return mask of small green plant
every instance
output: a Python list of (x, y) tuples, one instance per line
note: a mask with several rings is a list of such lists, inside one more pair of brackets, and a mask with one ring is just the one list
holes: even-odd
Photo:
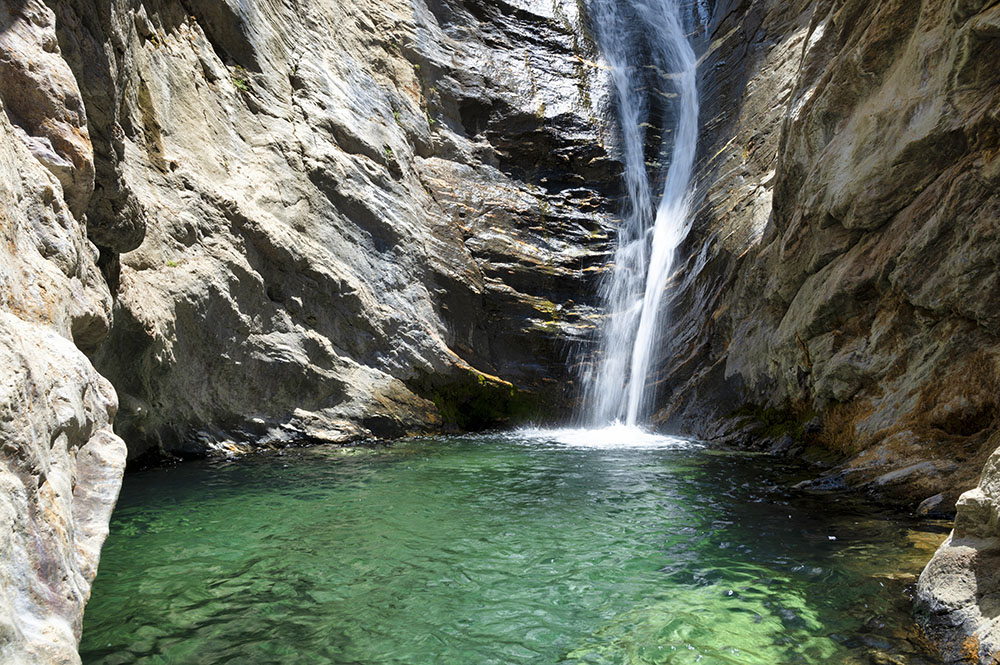
[(393, 111), (393, 117), (396, 123), (401, 126), (402, 125), (401, 120), (401, 115), (399, 111)]
[(248, 72), (241, 66), (236, 66), (232, 74), (232, 81), (235, 87), (240, 90), (246, 92), (250, 92), (250, 80)]
[(394, 153), (391, 147), (387, 145), (384, 148), (385, 154), (387, 161), (392, 161), (394, 157)]
[(175, 260), (169, 260), (165, 262), (166, 267), (172, 267), (170, 268), (178, 267), (180, 266), (180, 262)]

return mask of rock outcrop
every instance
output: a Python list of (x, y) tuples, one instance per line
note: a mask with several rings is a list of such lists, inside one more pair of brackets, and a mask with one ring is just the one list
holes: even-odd
[(921, 575), (918, 586), (918, 609), (922, 625), (929, 636), (942, 646), (942, 654), (948, 665), (963, 663), (995, 663), (1000, 656), (1000, 450), (991, 455), (979, 486), (963, 494), (958, 502), (954, 531), (938, 551)]
[(54, 15), (43, 3), (29, 0), (18, 4), (0, 3), (0, 209), (3, 239), (0, 251), (0, 534), (0, 661), (14, 665), (75, 662), (83, 612), (121, 480), (126, 456), (125, 445), (110, 427), (118, 403), (113, 389), (96, 371), (81, 349), (92, 351), (109, 329), (112, 297), (97, 267), (97, 250), (86, 238), (80, 219), (94, 187), (94, 161), (79, 89), (56, 41)]

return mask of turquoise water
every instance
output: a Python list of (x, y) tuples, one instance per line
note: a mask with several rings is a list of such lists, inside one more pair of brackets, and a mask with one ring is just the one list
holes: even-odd
[(930, 663), (913, 645), (906, 586), (943, 536), (890, 516), (859, 510), (838, 496), (790, 496), (777, 485), (792, 471), (764, 457), (714, 451), (667, 441), (635, 448), (568, 445), (535, 433), (531, 438), (514, 435), (410, 440), (389, 447), (301, 449), (225, 463), (191, 463), (127, 476), (85, 619), (81, 651), (85, 665), (154, 664), (579, 664), (700, 663), (705, 664), (868, 663), (873, 650)]

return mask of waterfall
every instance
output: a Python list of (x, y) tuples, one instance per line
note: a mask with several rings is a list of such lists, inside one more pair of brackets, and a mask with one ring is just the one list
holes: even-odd
[[(676, 250), (690, 229), (690, 184), (697, 142), (698, 102), (696, 79), (696, 57), (684, 31), (679, 0), (589, 0), (599, 44), (610, 67), (621, 128), (626, 200), (612, 265), (600, 289), (608, 316), (599, 334), (597, 360), (589, 366), (583, 378), (585, 403), (590, 424), (601, 427), (616, 422), (635, 427), (649, 416), (653, 394), (646, 384), (661, 324), (661, 303), (669, 276), (674, 268)], [(656, 186), (656, 174), (663, 170), (646, 164), (647, 132), (654, 95), (664, 95), (676, 121), (671, 133), (664, 131), (658, 154), (663, 155), (671, 144), (669, 164), (663, 186)]]

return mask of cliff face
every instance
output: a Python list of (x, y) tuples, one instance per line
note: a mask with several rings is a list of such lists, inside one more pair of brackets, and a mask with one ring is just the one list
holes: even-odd
[(592, 326), (595, 269), (606, 262), (618, 183), (605, 79), (576, 1), (299, 2), (23, 0), (0, 3), (0, 200), (6, 243), (0, 251), (0, 364), (4, 371), (0, 449), (0, 554), (0, 661), (15, 663), (75, 662), (80, 620), (125, 463), (125, 445), (110, 429), (113, 418), (130, 455), (192, 454), (289, 441), (335, 441), (451, 426), (474, 427), (562, 408), (570, 401), (568, 347)]
[(81, 618), (123, 472), (126, 453), (124, 444), (110, 429), (118, 399), (109, 383), (99, 376), (81, 349), (92, 351), (107, 330), (111, 314), (111, 296), (96, 266), (97, 251), (86, 239), (79, 218), (93, 190), (94, 162), (79, 90), (57, 46), (52, 12), (39, 2), (26, 2), (16, 7), (0, 4), (0, 213), (3, 241), (0, 251), (0, 530), (0, 657), (4, 663), (70, 662), (81, 627)]
[(664, 352), (661, 421), (714, 438), (742, 424), (732, 413), (742, 406), (743, 421), (764, 421), (757, 438), (821, 449), (847, 460), (828, 473), (822, 483), (870, 487), (889, 499), (913, 504), (942, 492), (941, 506), (953, 505), (960, 491), (973, 486), (987, 456), (1000, 442), (996, 437), (998, 360), (998, 218), (1000, 79), (988, 63), (1000, 53), (1000, 8), (993, 2), (722, 2), (708, 25), (702, 69), (705, 89), (697, 220), (684, 252), (688, 260), (672, 306), (673, 323)]
[(566, 346), (591, 317), (589, 267), (603, 263), (617, 164), (609, 158), (603, 80), (575, 2), (276, 2), (119, 2), (53, 2), (62, 50), (80, 83), (95, 151), (98, 188), (87, 209), (90, 238), (102, 248), (104, 270), (116, 292), (113, 326), (95, 361), (118, 391), (122, 407), (115, 425), (135, 457), (148, 451), (199, 454), (211, 447), (290, 440), (337, 441), (371, 435), (397, 435), (447, 424), (467, 426), (496, 423), (541, 404), (565, 404)]
[[(994, 1), (869, 2), (849, 0), (785, 1), (719, 1), (703, 37), (703, 107), (696, 222), (682, 254), (686, 262), (674, 283), (671, 324), (662, 349), (659, 421), (668, 427), (805, 457), (824, 464), (812, 487), (861, 487), (877, 498), (919, 511), (949, 511), (963, 491), (975, 486), (988, 456), (1000, 443), (997, 431), (1000, 331), (997, 327), (1000, 199), (1000, 74), (992, 64), (1000, 54), (1000, 5)], [(982, 474), (981, 485), (959, 500), (956, 531), (921, 577), (919, 593), (924, 625), (949, 662), (993, 662), (1000, 642), (996, 619), (997, 468), (995, 457)]]

